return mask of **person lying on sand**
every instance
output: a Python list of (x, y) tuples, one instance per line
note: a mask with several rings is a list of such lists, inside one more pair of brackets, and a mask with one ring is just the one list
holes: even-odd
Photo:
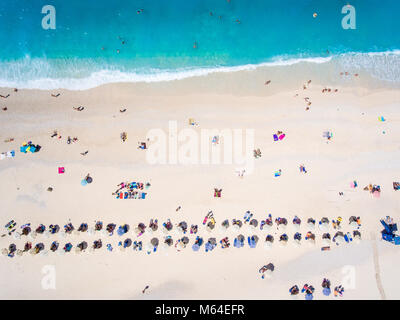
[(124, 108), (126, 109), (120, 110), (121, 113), (123, 113), (128, 109)]
[(73, 107), (73, 109), (77, 111), (81, 111), (85, 109), (84, 108), (83, 106), (78, 106), (80, 107)]
[(52, 97), (56, 97), (60, 96), (60, 93), (56, 93), (58, 94), (51, 94)]
[(3, 111), (7, 111), (9, 109), (7, 107), (3, 107), (2, 109)]
[(88, 150), (82, 153), (79, 153), (84, 156), (88, 154), (89, 151)]
[(267, 85), (271, 83), (271, 80), (267, 80), (264, 84), (265, 85)]
[(5, 95), (7, 96), (0, 95), (1, 98), (7, 98), (11, 95), (9, 94)]
[(142, 291), (143, 295), (145, 292), (149, 287), (148, 284)]

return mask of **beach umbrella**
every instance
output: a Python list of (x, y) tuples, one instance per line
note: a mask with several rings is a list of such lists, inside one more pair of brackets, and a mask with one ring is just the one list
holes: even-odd
[(229, 220), (227, 219), (225, 220), (221, 223), (221, 226), (224, 231), (225, 230), (229, 227)]
[(185, 236), (185, 238), (184, 236), (181, 240), (181, 242), (185, 245), (189, 243), (189, 238)]
[(80, 228), (79, 226), (78, 231), (83, 232), (87, 231), (88, 229), (88, 224), (86, 223), (81, 223)]
[(129, 230), (129, 226), (125, 224), (125, 225), (119, 227), (117, 231), (117, 233), (120, 237), (121, 236), (126, 233)]
[[(158, 238), (155, 237), (151, 239), (151, 244), (154, 246), (152, 247), (157, 247), (159, 243), (159, 242)], [(188, 240), (189, 242), (189, 239)]]
[(210, 220), (207, 224), (207, 231), (211, 232), (215, 227), (215, 224), (211, 221)]
[(98, 231), (102, 230), (103, 228), (103, 222), (99, 221), (97, 221), (95, 225), (95, 230)]
[(323, 293), (325, 296), (329, 296), (331, 293), (331, 289), (326, 287), (327, 288), (323, 288)]
[(252, 219), (249, 224), (251, 228), (252, 227), (253, 229), (257, 228), (258, 224), (258, 221), (256, 219)]
[(211, 251), (213, 250), (214, 246), (209, 242), (208, 241), (205, 245), (205, 250), (206, 252)]
[(85, 180), (86, 180), (88, 184), (92, 183), (93, 181), (92, 177), (88, 176)]
[(129, 238), (128, 238), (124, 240), (123, 247), (126, 248), (131, 246), (132, 244), (132, 240)]
[(84, 250), (87, 249), (88, 245), (86, 241), (84, 241), (80, 243), (76, 246), (82, 251)]
[(7, 248), (3, 248), (1, 252), (2, 252), (3, 255), (7, 256), (8, 254), (8, 249)]
[(244, 246), (244, 241), (245, 239), (243, 235), (241, 234), (240, 234), (235, 238), (234, 242), (234, 246), (238, 248), (240, 248)]
[(164, 243), (168, 246), (166, 247), (170, 247), (173, 243), (173, 239), (170, 237), (166, 237), (164, 241)]
[(72, 244), (71, 243), (67, 243), (64, 248), (65, 253), (66, 252), (70, 252), (72, 248)]
[(269, 271), (273, 272), (275, 267), (274, 268), (274, 264), (270, 263), (269, 263), (265, 266), (264, 266), (266, 270), (271, 270)]
[(54, 252), (58, 249), (59, 245), (60, 244), (56, 241), (54, 241), (51, 245), (50, 250)]

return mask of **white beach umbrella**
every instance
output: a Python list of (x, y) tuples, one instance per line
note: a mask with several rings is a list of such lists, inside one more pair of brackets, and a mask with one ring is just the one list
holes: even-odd
[(23, 255), (23, 251), (19, 249), (18, 249), (16, 253), (18, 257), (21, 257)]
[(64, 256), (65, 255), (65, 251), (61, 248), (60, 247), (57, 251), (57, 254), (61, 256)]
[(37, 235), (37, 232), (35, 231), (33, 231), (27, 236), (32, 239), (36, 239)]
[(294, 242), (295, 246), (299, 246), (297, 247), (301, 246), (301, 241), (297, 239), (295, 239)]
[(43, 250), (39, 253), (43, 256), (48, 256), (48, 252), (49, 254), (48, 250)]
[(87, 233), (91, 236), (94, 235), (95, 231), (96, 230), (92, 227), (88, 228), (88, 229)]
[(3, 254), (1, 255), (7, 256), (8, 254), (8, 249), (4, 248), (3, 248), (1, 252)]
[(51, 234), (49, 230), (45, 230), (44, 233), (43, 233), (46, 238), (49, 238)]

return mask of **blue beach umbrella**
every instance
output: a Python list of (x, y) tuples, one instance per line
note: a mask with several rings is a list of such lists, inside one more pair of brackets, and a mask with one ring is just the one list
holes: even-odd
[(323, 289), (323, 293), (325, 296), (329, 296), (331, 293), (331, 289), (329, 288), (325, 288)]
[(309, 293), (308, 292), (305, 296), (305, 299), (308, 300), (312, 300), (313, 299), (313, 295)]

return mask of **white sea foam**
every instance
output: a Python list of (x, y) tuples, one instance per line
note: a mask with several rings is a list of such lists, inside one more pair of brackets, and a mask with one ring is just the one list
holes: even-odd
[(232, 66), (199, 67), (176, 69), (134, 69), (130, 70), (124, 66), (119, 70), (118, 65), (111, 65), (104, 61), (87, 59), (87, 60), (72, 59), (64, 60), (50, 60), (43, 58), (34, 58), (26, 57), (17, 61), (0, 62), (0, 87), (8, 87), (24, 89), (39, 89), (46, 90), (59, 89), (82, 90), (93, 88), (108, 83), (131, 82), (157, 82), (179, 80), (192, 77), (200, 77), (219, 72), (224, 73), (253, 70), (264, 67), (283, 67), (303, 63), (322, 64), (332, 62), (339, 63), (343, 69), (365, 69), (378, 79), (389, 81), (400, 81), (400, 50), (396, 51), (363, 53), (347, 53), (329, 57), (295, 58), (281, 56), (264, 63)]

